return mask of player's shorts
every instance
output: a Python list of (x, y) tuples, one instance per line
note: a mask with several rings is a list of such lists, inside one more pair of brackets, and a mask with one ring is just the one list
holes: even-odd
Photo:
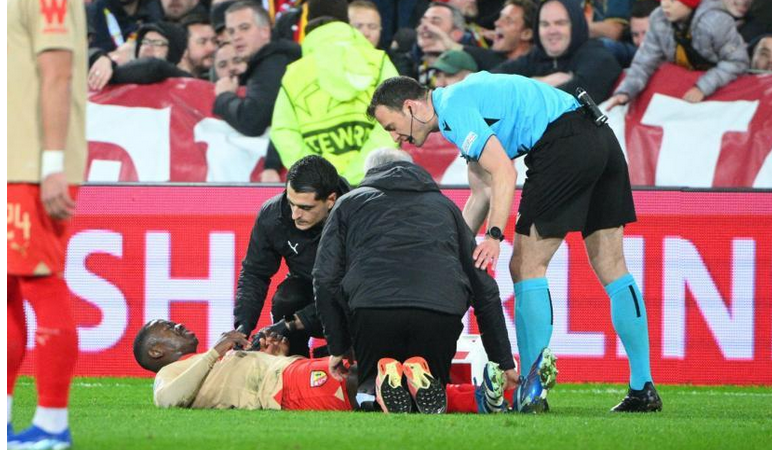
[(329, 357), (318, 359), (303, 359), (295, 361), (286, 368), (283, 373), (283, 383), (281, 405), (283, 410), (347, 411), (352, 410), (347, 391), (346, 381), (336, 381), (328, 372)]
[[(62, 220), (51, 219), (45, 210), (40, 198), (40, 188), (39, 184), (17, 183), (7, 183), (7, 274), (19, 276), (43, 276), (61, 273), (64, 271), (66, 247), (72, 230), (72, 219)], [(73, 186), (70, 189), (70, 196), (75, 200), (78, 187)]]
[(581, 231), (585, 238), (597, 230), (618, 227), (636, 220), (635, 212), (627, 165), (619, 143), (609, 125), (598, 127), (580, 110), (566, 113), (549, 125), (544, 134), (525, 158), (527, 177), (523, 188), (516, 228), (517, 234), (530, 235), (531, 224), (535, 224), (536, 229), (542, 237), (563, 237), (568, 231)]

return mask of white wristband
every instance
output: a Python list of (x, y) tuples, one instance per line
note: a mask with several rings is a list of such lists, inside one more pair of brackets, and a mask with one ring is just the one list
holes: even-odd
[(51, 174), (64, 172), (64, 150), (45, 150), (42, 152), (41, 165), (41, 181)]

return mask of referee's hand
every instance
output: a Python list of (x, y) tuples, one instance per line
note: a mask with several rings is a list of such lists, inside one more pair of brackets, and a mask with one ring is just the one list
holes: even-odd
[(488, 266), (495, 267), (500, 253), (500, 240), (487, 236), (475, 249), (473, 253), (473, 258), (475, 261), (475, 267), (482, 270), (487, 270)]

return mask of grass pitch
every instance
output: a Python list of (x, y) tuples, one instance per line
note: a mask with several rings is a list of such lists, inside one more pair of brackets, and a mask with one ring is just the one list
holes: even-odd
[[(116, 378), (77, 378), (72, 389), (70, 417), (75, 449), (156, 449), (173, 450), (216, 449), (254, 450), (273, 449), (299, 450), (344, 449), (442, 449), (505, 450), (569, 448), (608, 449), (681, 449), (772, 448), (772, 387), (718, 387), (658, 386), (664, 402), (664, 412), (650, 415), (613, 415), (606, 411), (624, 396), (625, 387), (618, 385), (589, 385), (559, 384), (550, 394), (551, 413), (535, 416), (514, 414), (500, 415), (458, 415), (432, 416), (365, 413), (181, 410), (159, 410), (152, 405), (152, 381), (148, 379)], [(28, 426), (34, 411), (35, 397), (33, 381), (27, 377), (20, 379), (14, 397), (14, 430)]]

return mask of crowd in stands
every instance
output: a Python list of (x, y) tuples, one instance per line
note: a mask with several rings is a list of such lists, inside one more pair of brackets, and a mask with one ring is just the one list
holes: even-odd
[[(261, 136), (270, 128), (270, 143), (261, 182), (278, 182), (284, 169), (307, 154), (321, 154), (355, 185), (362, 177), (362, 162), (370, 150), (395, 145), (381, 126), (367, 119), (364, 111), (376, 86), (386, 78), (404, 74), (432, 87), (448, 86), (479, 70), (532, 77), (573, 94), (580, 85), (599, 103), (610, 98), (610, 107), (633, 100), (664, 61), (704, 73), (683, 100), (698, 103), (744, 73), (772, 72), (772, 2), (761, 0), (451, 0), (440, 1), (404, 0), (92, 0), (87, 5), (90, 68), (88, 82), (92, 92), (111, 84), (150, 84), (177, 77), (210, 80), (216, 97), (212, 112), (245, 136)], [(623, 71), (628, 73), (623, 83), (613, 89)]]

